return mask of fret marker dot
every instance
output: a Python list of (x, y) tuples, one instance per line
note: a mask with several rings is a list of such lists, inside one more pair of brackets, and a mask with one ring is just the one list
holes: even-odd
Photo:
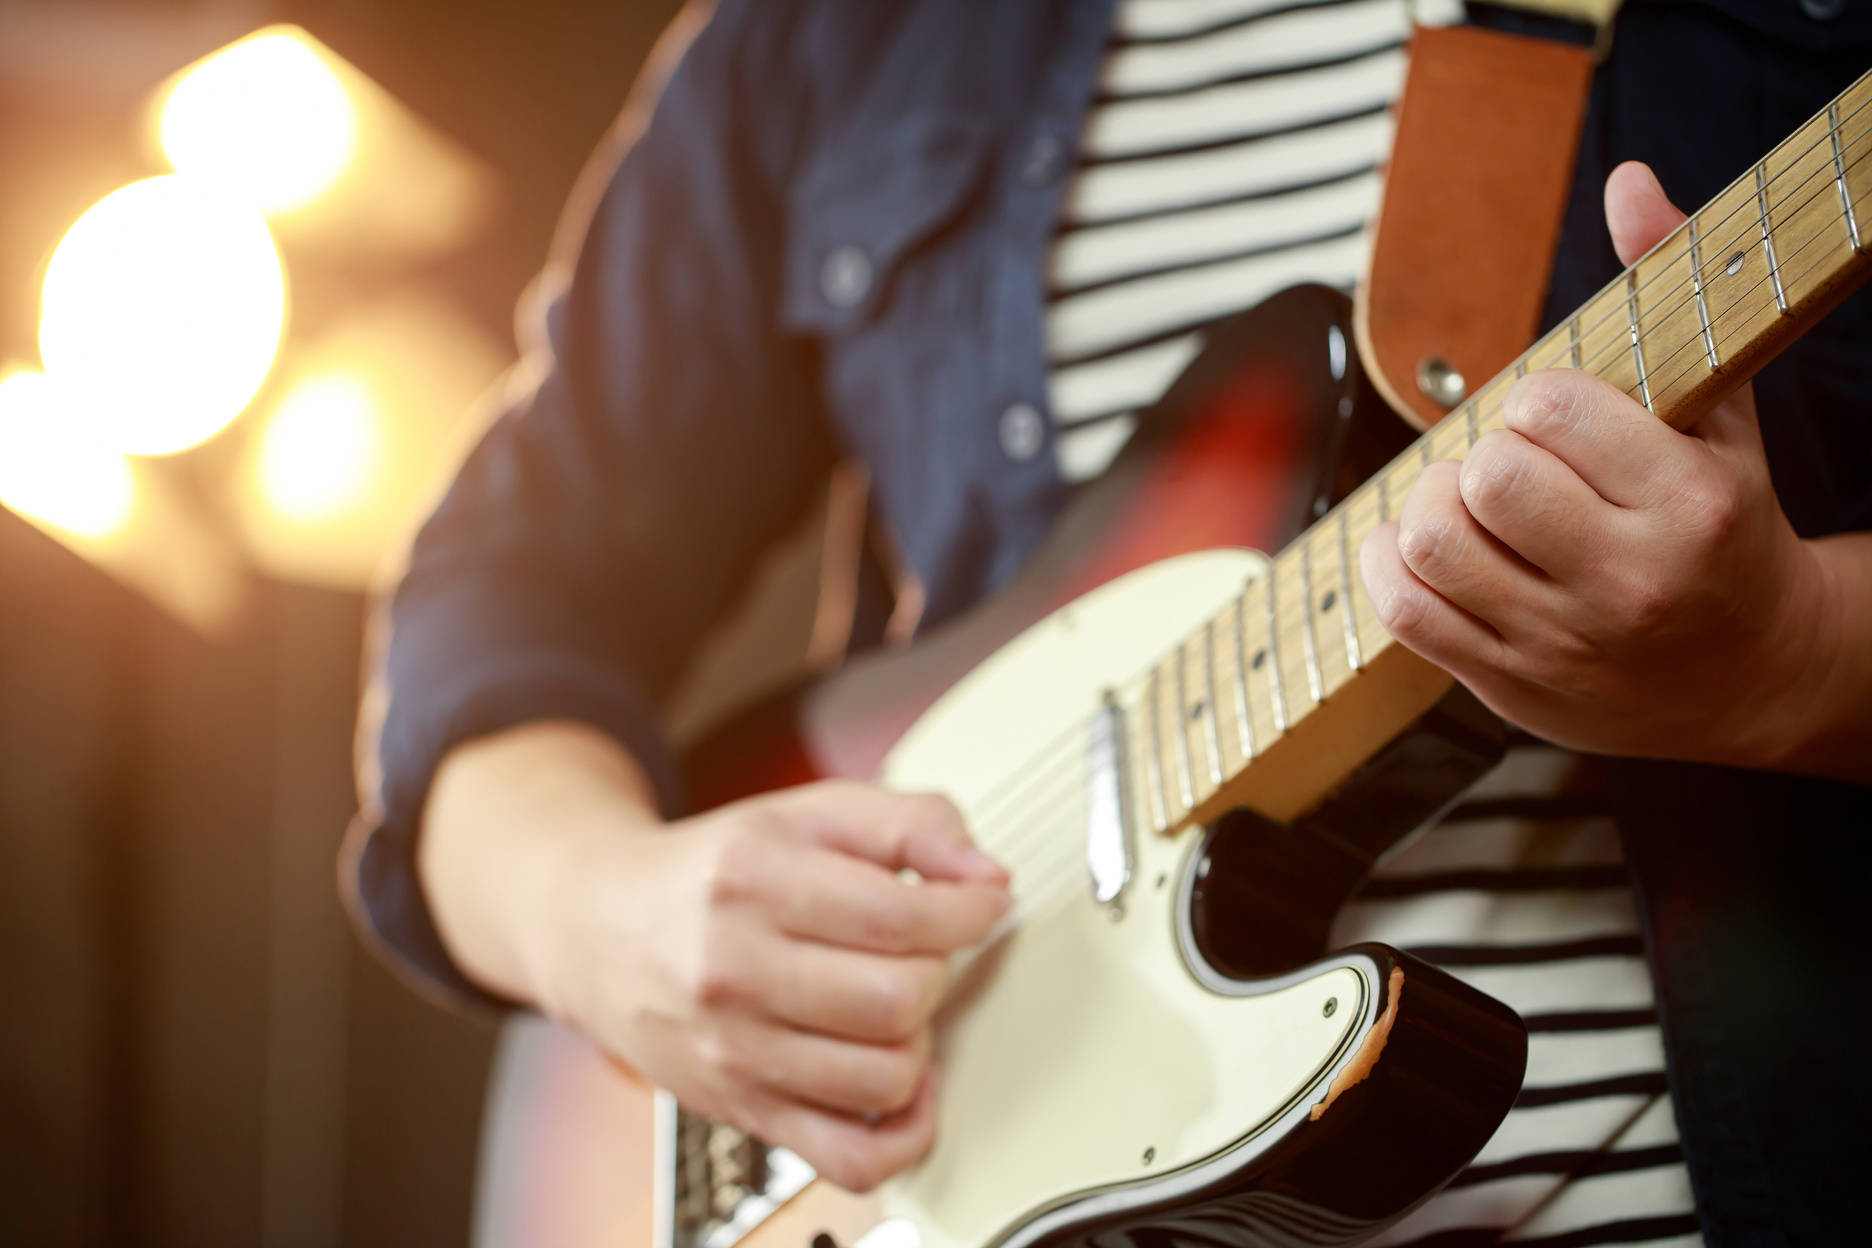
[(1739, 273), (1745, 262), (1747, 252), (1739, 251), (1730, 258), (1725, 268), (1726, 274), (1733, 276)]
[(1324, 596), (1321, 603), (1321, 611), (1331, 611), (1337, 602), (1336, 591), (1329, 590)]
[(1262, 667), (1266, 657), (1267, 650), (1263, 649), (1256, 652), (1251, 662), (1251, 667), (1257, 670)]

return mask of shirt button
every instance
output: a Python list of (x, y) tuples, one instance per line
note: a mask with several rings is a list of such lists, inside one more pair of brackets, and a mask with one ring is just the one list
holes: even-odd
[(1847, 0), (1800, 0), (1800, 7), (1807, 16), (1818, 22), (1830, 22), (1841, 16), (1845, 10)]
[(1063, 169), (1065, 164), (1065, 148), (1061, 141), (1051, 134), (1041, 134), (1033, 140), (1023, 158), (1021, 168), (1021, 176), (1024, 182), (1031, 187), (1039, 188), (1051, 183)]
[(1030, 403), (1016, 402), (1008, 407), (1001, 416), (998, 431), (1001, 448), (1012, 459), (1018, 462), (1030, 460), (1041, 448), (1044, 442), (1044, 422), (1038, 410)]
[(821, 272), (821, 290), (828, 302), (838, 308), (850, 308), (859, 303), (870, 290), (873, 278), (872, 264), (868, 256), (859, 247), (847, 245), (834, 249), (824, 262)]

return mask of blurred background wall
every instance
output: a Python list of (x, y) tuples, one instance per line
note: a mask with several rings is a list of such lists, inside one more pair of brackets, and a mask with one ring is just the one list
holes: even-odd
[[(136, 502), (104, 536), (0, 509), (0, 1242), (53, 1245), (457, 1245), (467, 1243), (477, 1131), (493, 1029), (432, 1008), (389, 979), (348, 934), (333, 888), (334, 853), (355, 804), (349, 766), (367, 567), (465, 436), (469, 399), (511, 361), (514, 300), (540, 264), (565, 196), (677, 3), (663, 0), (0, 0), (0, 372), (40, 369), (40, 291), (65, 231), (116, 188), (169, 171), (151, 138), (151, 103), (177, 72), (233, 41), (277, 22), (300, 26), (382, 100), (444, 190), (413, 224), (380, 207), (318, 224), (318, 205), (271, 220), (287, 275), (287, 326), (265, 381), (225, 431), (179, 453), (126, 459)], [(314, 412), (331, 430), (367, 407), (378, 424), (358, 426), (404, 459), (379, 511), (368, 489), (343, 509), (269, 493), (269, 447), (292, 460), (292, 413)], [(0, 492), (25, 459), (0, 441)], [(361, 377), (357, 394), (320, 382)], [(391, 199), (424, 205), (421, 187)]]

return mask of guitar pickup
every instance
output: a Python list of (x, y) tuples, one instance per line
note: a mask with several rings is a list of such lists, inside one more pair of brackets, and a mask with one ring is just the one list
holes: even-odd
[(1115, 903), (1131, 877), (1133, 860), (1126, 773), (1124, 712), (1108, 690), (1099, 709), (1088, 722), (1086, 788), (1086, 855), (1094, 900), (1103, 906)]

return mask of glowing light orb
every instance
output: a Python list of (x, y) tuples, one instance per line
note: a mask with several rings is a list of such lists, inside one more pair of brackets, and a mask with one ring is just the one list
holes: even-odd
[(109, 446), (128, 454), (167, 454), (200, 443), (227, 425), (247, 406), (271, 369), (285, 318), (285, 282), (279, 253), (263, 220), (253, 210), (185, 177), (167, 176), (134, 183), (108, 196), (86, 212), (61, 241), (48, 268), (42, 300), (40, 343), (43, 365), (73, 409)]
[(261, 486), (269, 505), (286, 518), (309, 522), (333, 516), (363, 500), (375, 475), (380, 452), (379, 413), (368, 388), (361, 380), (341, 373), (309, 377), (292, 390), (277, 407), (261, 433), (257, 466)]
[(266, 213), (287, 211), (310, 203), (339, 180), (354, 155), (358, 131), (357, 111), (347, 89), (325, 60), (299, 37), (284, 31), (257, 35), (233, 44), (202, 61), (176, 82), (161, 107), (157, 130), (164, 153), (177, 171), (223, 183)]
[(122, 528), (132, 514), (136, 500), (135, 480), (124, 457), (84, 437), (61, 409), (51, 385), (43, 373), (21, 372), (0, 381), (0, 501), (16, 511), (83, 537), (103, 538)]

